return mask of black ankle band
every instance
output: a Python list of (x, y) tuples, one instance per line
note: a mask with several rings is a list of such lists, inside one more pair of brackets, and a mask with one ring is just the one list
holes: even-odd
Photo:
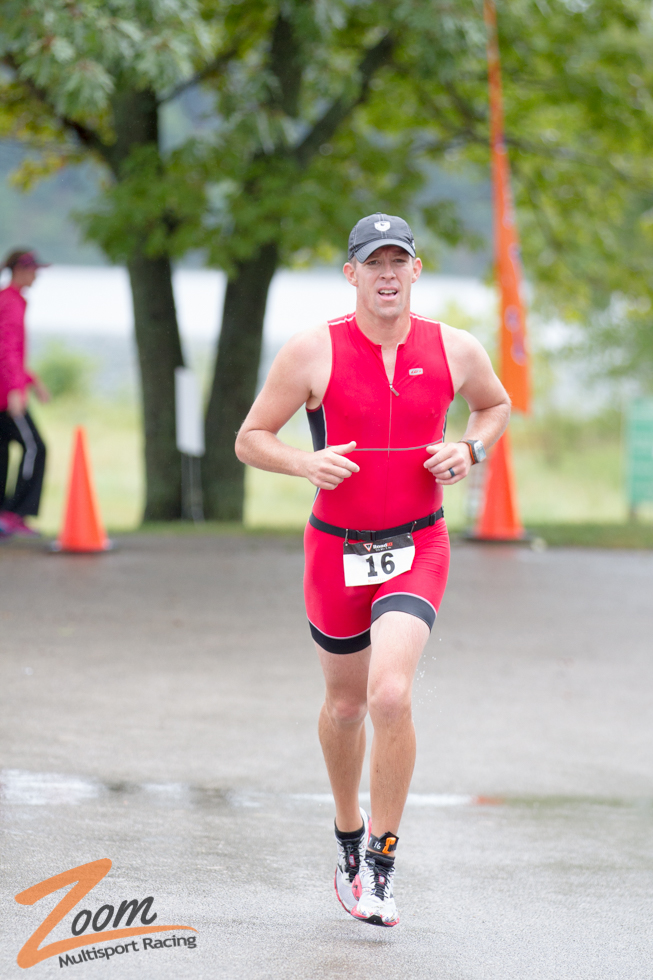
[(382, 837), (376, 837), (372, 834), (369, 839), (367, 846), (367, 850), (375, 854), (375, 856), (382, 856), (394, 859), (398, 837), (387, 831)]
[(359, 830), (352, 832), (344, 832), (340, 831), (334, 821), (335, 833), (337, 838), (342, 841), (356, 841), (360, 840), (364, 832), (364, 823)]

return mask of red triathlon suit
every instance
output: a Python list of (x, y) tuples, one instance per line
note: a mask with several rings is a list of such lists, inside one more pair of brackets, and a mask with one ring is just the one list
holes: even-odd
[[(348, 654), (369, 646), (371, 624), (386, 611), (395, 610), (413, 614), (432, 628), (446, 585), (449, 562), (449, 538), (441, 510), (443, 490), (423, 464), (428, 458), (426, 447), (444, 440), (447, 411), (455, 393), (438, 322), (411, 314), (411, 329), (404, 343), (398, 346), (393, 383), (388, 382), (380, 345), (373, 344), (358, 327), (354, 314), (329, 322), (332, 347), (331, 376), (321, 406), (307, 413), (315, 450), (356, 441), (356, 449), (348, 455), (361, 469), (332, 490), (318, 490), (305, 535), (305, 601), (312, 637), (327, 652)], [(344, 586), (343, 549), (346, 528), (350, 541), (373, 540), (368, 532), (378, 532), (377, 539), (409, 531), (416, 520), (423, 527), (414, 530), (415, 555), (411, 569), (379, 585)], [(331, 529), (318, 529), (322, 523)]]

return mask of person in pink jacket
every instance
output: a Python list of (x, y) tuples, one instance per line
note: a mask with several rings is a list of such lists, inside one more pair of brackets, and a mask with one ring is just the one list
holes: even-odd
[[(0, 535), (34, 536), (38, 533), (25, 523), (25, 518), (38, 513), (45, 469), (46, 447), (27, 409), (28, 388), (32, 387), (40, 401), (48, 401), (49, 393), (37, 377), (25, 369), (26, 342), (24, 321), (26, 305), (23, 291), (34, 283), (38, 268), (43, 267), (31, 250), (19, 249), (10, 252), (1, 268), (10, 268), (12, 276), (9, 286), (0, 291)], [(9, 451), (9, 445), (13, 440), (21, 445), (23, 454), (13, 495), (7, 499), (6, 491)]]

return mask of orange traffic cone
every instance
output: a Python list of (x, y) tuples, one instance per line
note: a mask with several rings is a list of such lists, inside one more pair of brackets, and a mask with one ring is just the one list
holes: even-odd
[(103, 529), (94, 489), (88, 452), (86, 434), (83, 427), (78, 427), (75, 432), (73, 456), (63, 528), (58, 539), (53, 546), (53, 550), (79, 553), (100, 552), (111, 549), (111, 544)]
[(472, 537), (478, 540), (502, 541), (523, 540), (527, 537), (519, 516), (508, 431), (507, 430), (494, 447), (487, 464), (488, 468), (483, 505), (480, 516)]

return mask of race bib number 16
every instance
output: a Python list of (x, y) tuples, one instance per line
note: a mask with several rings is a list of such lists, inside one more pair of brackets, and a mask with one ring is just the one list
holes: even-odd
[(346, 586), (378, 585), (411, 569), (415, 553), (415, 548), (412, 535), (408, 533), (370, 543), (366, 542), (345, 542), (343, 552), (343, 561), (345, 582)]

